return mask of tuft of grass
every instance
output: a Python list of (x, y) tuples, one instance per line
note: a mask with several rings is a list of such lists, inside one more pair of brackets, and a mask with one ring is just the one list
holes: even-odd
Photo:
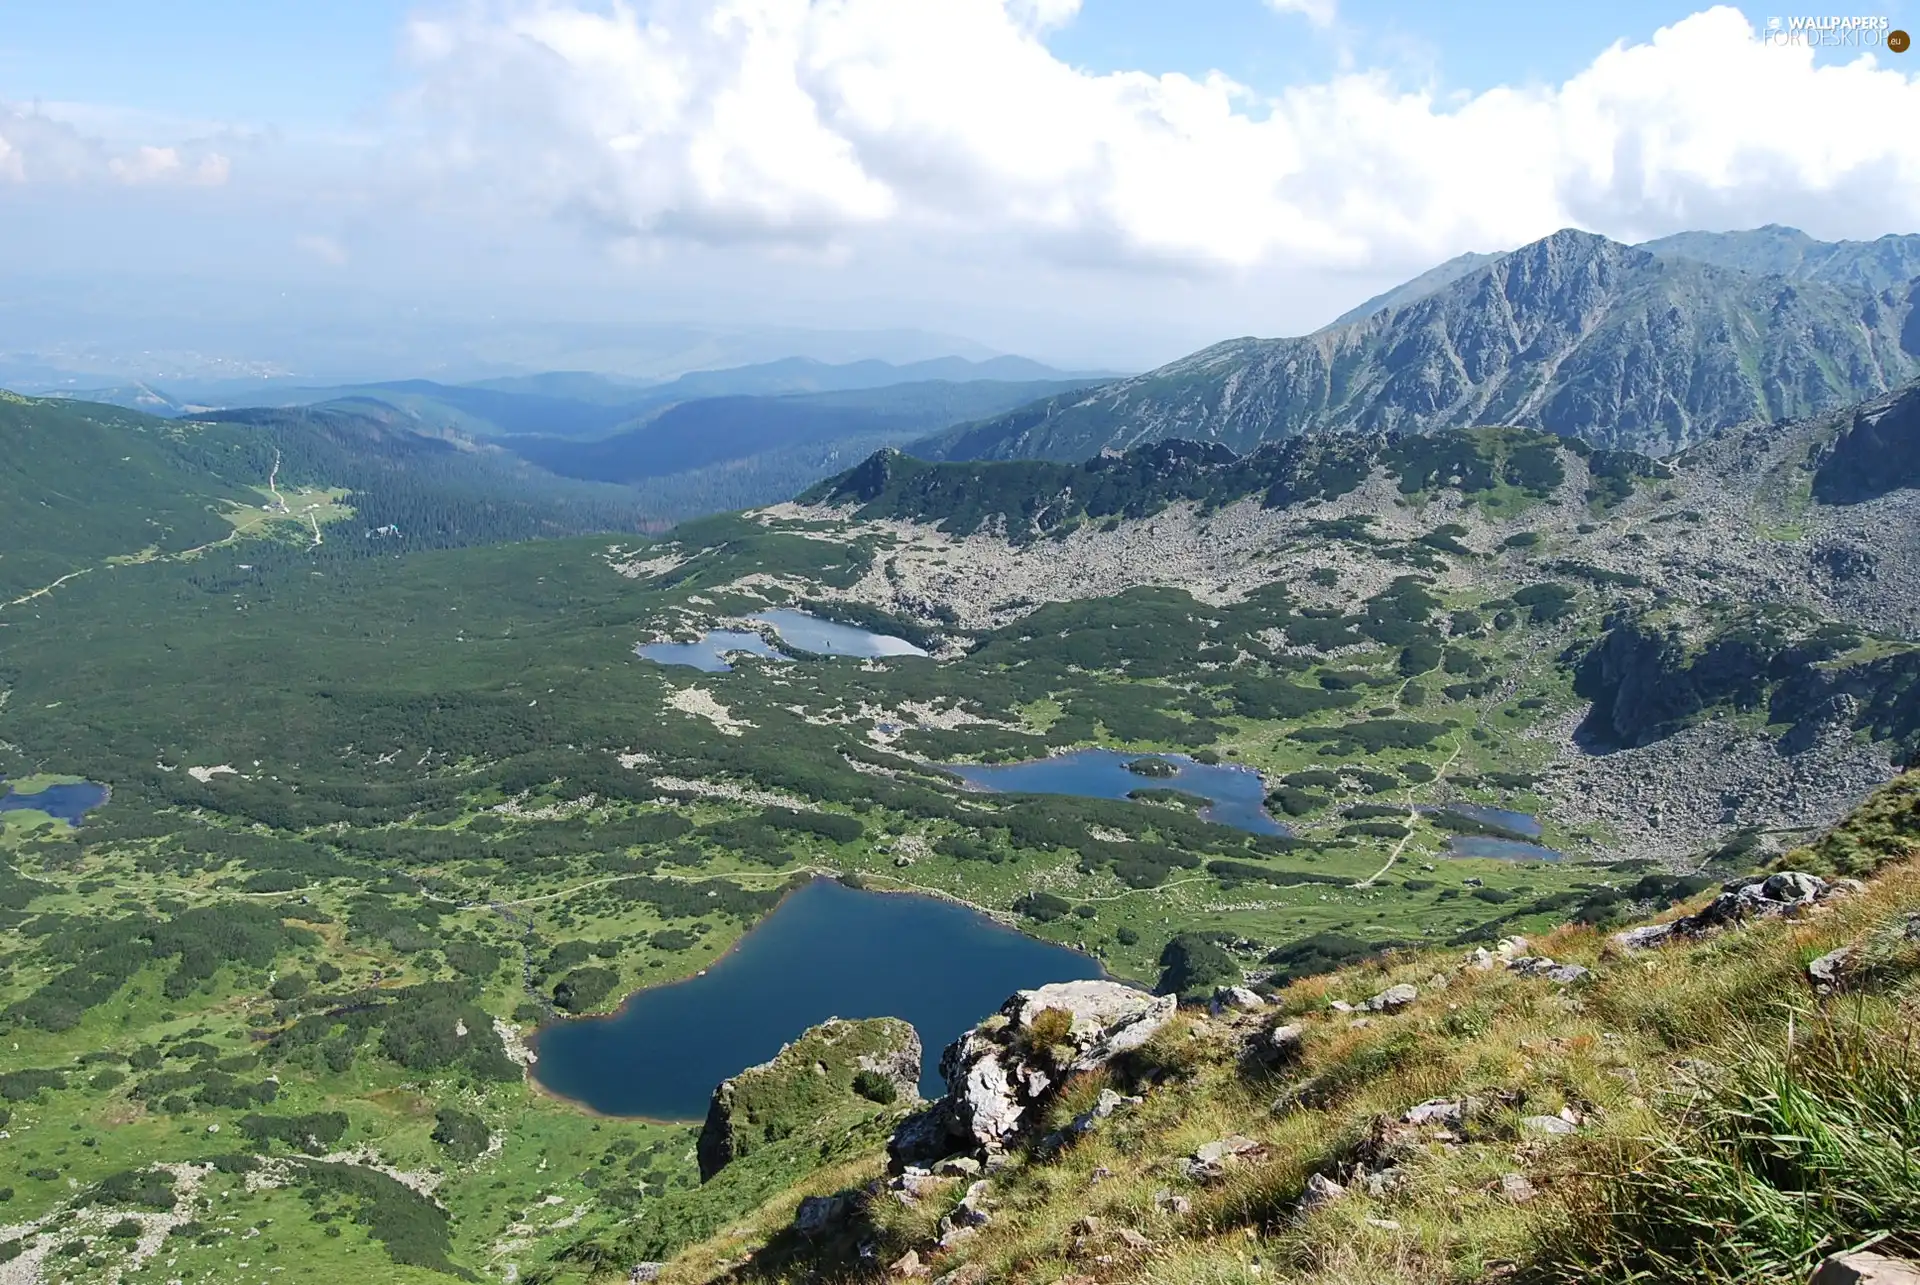
[(1920, 1072), (1910, 1020), (1886, 1024), (1855, 1012), (1825, 1013), (1787, 1026), (1783, 1040), (1748, 1033), (1725, 1050), (1726, 1077), (1698, 1091), (1654, 1133), (1622, 1140), (1602, 1160), (1601, 1202), (1585, 1214), (1577, 1251), (1544, 1268), (1543, 1279), (1786, 1282), (1802, 1281), (1820, 1257), (1894, 1234), (1911, 1240), (1920, 1223)]

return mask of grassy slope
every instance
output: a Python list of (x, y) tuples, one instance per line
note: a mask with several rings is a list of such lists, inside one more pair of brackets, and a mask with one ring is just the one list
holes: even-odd
[[(1420, 952), (1296, 984), (1279, 995), (1280, 1018), (1179, 1018), (1151, 1050), (1178, 1077), (1053, 1161), (1027, 1159), (993, 1182), (994, 1220), (961, 1249), (933, 1258), (933, 1271), (981, 1281), (1141, 1281), (1180, 1285), (1264, 1279), (1315, 1283), (1624, 1280), (1799, 1281), (1819, 1256), (1914, 1224), (1915, 1096), (1920, 1080), (1908, 1040), (1920, 957), (1909, 927), (1920, 908), (1920, 777), (1909, 773), (1812, 851), (1792, 854), (1783, 865), (1819, 865), (1834, 851), (1853, 853), (1852, 869), (1880, 868), (1869, 889), (1799, 922), (1768, 921), (1685, 946), (1625, 958), (1590, 929), (1561, 928), (1528, 949), (1595, 969), (1593, 980), (1572, 990), (1497, 969), (1463, 968), (1455, 952)], [(876, 1153), (818, 1174), (725, 1234), (684, 1252), (661, 1279), (672, 1282), (861, 1280), (867, 1273), (781, 1235), (800, 1195), (855, 1186), (883, 1169)], [(953, 1181), (912, 1209), (877, 1201), (878, 1262), (927, 1246), (964, 1184)], [(1397, 1154), (1405, 1185), (1374, 1195), (1358, 1184), (1347, 1197), (1304, 1217), (1292, 1212), (1310, 1174), (1335, 1175), (1384, 1148)], [(1248, 1072), (1234, 1052), (1251, 1030), (1282, 1019), (1305, 1027), (1304, 1055), (1278, 1072)], [(1839, 998), (1819, 1000), (1804, 980), (1807, 961), (1845, 944), (1876, 961), (1876, 972)], [(1216, 1186), (1199, 1187), (1177, 1174), (1177, 1158), (1234, 1133), (1264, 1146)], [(1415, 984), (1423, 996), (1400, 1014), (1359, 1021), (1328, 1008), (1330, 998), (1357, 1002), (1399, 981)], [(1485, 1105), (1452, 1133), (1397, 1124), (1416, 1103), (1468, 1095)], [(1566, 1139), (1529, 1132), (1519, 1121), (1568, 1109), (1583, 1123)], [(1085, 1219), (1142, 1232), (1152, 1244), (1137, 1252), (1084, 1230)], [(1104, 1087), (1094, 1078), (1075, 1084), (1057, 1114), (1066, 1118)], [(1506, 1195), (1518, 1174), (1538, 1193), (1521, 1203)], [(1190, 1214), (1169, 1212), (1162, 1191), (1191, 1199)]]
[(133, 412), (0, 395), (0, 603), (44, 587), (60, 577), (92, 567), (110, 557), (136, 556), (147, 550), (175, 553), (220, 539), (233, 528), (222, 514), (244, 503), (257, 508), (264, 497), (247, 486), (181, 460), (168, 444), (181, 430), (166, 422)]

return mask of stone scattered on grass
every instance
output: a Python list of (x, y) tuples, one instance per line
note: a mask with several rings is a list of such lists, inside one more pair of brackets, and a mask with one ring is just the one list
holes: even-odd
[(1390, 987), (1368, 999), (1361, 1007), (1373, 1012), (1396, 1011), (1413, 1003), (1418, 997), (1418, 990), (1412, 984), (1402, 983)]

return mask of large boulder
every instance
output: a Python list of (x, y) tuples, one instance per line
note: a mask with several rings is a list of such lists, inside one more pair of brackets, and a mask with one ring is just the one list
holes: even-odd
[[(807, 1030), (772, 1059), (722, 1082), (714, 1091), (696, 1150), (703, 1183), (735, 1159), (810, 1127), (854, 1113), (871, 1111), (879, 1099), (917, 1102), (922, 1047), (913, 1026), (894, 1017), (849, 1021), (835, 1018)], [(856, 1092), (856, 1079), (870, 1096)]]
[(948, 1090), (943, 1097), (899, 1125), (888, 1147), (895, 1168), (924, 1167), (956, 1152), (992, 1153), (1004, 1149), (1032, 1128), (1046, 1102), (1070, 1076), (1098, 1068), (1147, 1042), (1176, 1012), (1176, 996), (1158, 996), (1112, 981), (1075, 981), (1016, 992), (995, 1015), (965, 1033), (944, 1051), (939, 1068)]

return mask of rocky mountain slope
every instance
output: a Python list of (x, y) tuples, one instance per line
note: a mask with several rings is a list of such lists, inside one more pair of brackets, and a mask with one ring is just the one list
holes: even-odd
[(1487, 423), (1513, 423), (1586, 439), (1594, 445), (1665, 455), (1734, 424), (1807, 415), (1881, 393), (1920, 372), (1920, 332), (1910, 322), (1917, 297), (1907, 284), (1870, 290), (1859, 273), (1841, 273), (1845, 280), (1791, 279), (1654, 252), (1568, 229), (1487, 262), (1423, 298), (1297, 339), (1235, 339), (1095, 392), (1060, 396), (927, 439), (915, 452), (937, 459), (1073, 459), (1169, 438), (1218, 443), (1240, 452), (1300, 434), (1327, 431), (1425, 431)]
[(1638, 247), (1664, 257), (1683, 258), (1742, 271), (1857, 288), (1873, 293), (1906, 286), (1920, 276), (1920, 234), (1889, 234), (1872, 241), (1822, 242), (1795, 228), (1769, 224), (1759, 229), (1721, 233), (1685, 232), (1647, 242)]

